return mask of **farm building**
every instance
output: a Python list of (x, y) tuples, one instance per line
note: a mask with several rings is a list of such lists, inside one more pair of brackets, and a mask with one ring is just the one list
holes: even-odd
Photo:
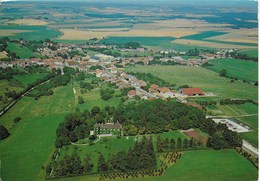
[(172, 91), (167, 87), (161, 87), (163, 88), (159, 88), (160, 95), (165, 98), (169, 98), (170, 96), (170, 98), (174, 97), (174, 95)]
[(128, 93), (128, 97), (131, 98), (137, 95), (137, 92), (134, 90), (130, 90)]
[(199, 88), (184, 88), (180, 90), (180, 93), (184, 95), (191, 96), (201, 96), (205, 95), (201, 89)]
[(96, 135), (105, 134), (121, 134), (122, 130), (122, 125), (118, 122), (114, 123), (108, 123), (102, 124), (104, 123), (100, 124), (95, 124), (94, 127), (94, 131)]

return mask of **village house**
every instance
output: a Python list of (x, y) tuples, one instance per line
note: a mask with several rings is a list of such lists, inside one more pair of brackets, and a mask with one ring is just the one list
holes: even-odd
[(161, 87), (163, 88), (159, 88), (159, 92), (162, 97), (165, 98), (173, 98), (174, 97), (174, 93), (167, 87)]
[(129, 98), (132, 98), (137, 95), (137, 94), (136, 90), (130, 90), (127, 95), (128, 95)]
[(152, 84), (149, 89), (149, 92), (154, 94), (157, 93), (158, 93), (159, 86), (155, 84)]
[(180, 91), (181, 94), (188, 96), (204, 96), (205, 95), (201, 89), (199, 88), (182, 88)]
[(108, 134), (119, 135), (122, 133), (122, 128), (123, 128), (121, 124), (118, 122), (114, 123), (112, 123), (98, 124), (96, 123), (94, 126), (94, 131), (96, 135)]

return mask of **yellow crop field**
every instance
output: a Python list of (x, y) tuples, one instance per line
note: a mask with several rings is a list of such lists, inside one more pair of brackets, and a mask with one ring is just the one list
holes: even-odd
[(0, 29), (0, 36), (12, 36), (19, 33), (27, 32), (31, 32), (32, 31), (24, 30), (16, 30), (4, 29)]
[(213, 40), (218, 40), (230, 42), (235, 42), (252, 43), (257, 43), (258, 41), (258, 30), (256, 29), (242, 29), (236, 30), (238, 29), (234, 29), (230, 30), (228, 30), (224, 31), (229, 33), (228, 34), (220, 35), (221, 36), (216, 36), (208, 38), (206, 39)]
[(232, 44), (225, 44), (210, 42), (196, 40), (182, 39), (177, 39), (171, 42), (185, 45), (192, 45), (205, 47), (218, 48), (237, 48), (239, 49), (252, 48), (252, 46), (234, 45)]
[(35, 19), (19, 19), (15, 20), (6, 22), (9, 24), (27, 25), (32, 25), (30, 26), (37, 25), (47, 25), (48, 23), (44, 21)]

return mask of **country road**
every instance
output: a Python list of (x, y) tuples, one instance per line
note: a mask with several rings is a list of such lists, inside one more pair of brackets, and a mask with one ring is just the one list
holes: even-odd
[(243, 144), (242, 147), (249, 152), (255, 156), (258, 157), (258, 149), (254, 147), (248, 142), (245, 140), (243, 140)]
[(32, 91), (33, 89), (34, 91), (34, 88), (40, 85), (46, 84), (45, 83), (50, 81), (51, 79), (51, 78), (43, 82), (38, 84), (31, 88), (27, 91), (24, 93), (19, 97), (13, 101), (1, 112), (0, 113), (0, 117), (3, 115), (14, 105), (22, 98)]

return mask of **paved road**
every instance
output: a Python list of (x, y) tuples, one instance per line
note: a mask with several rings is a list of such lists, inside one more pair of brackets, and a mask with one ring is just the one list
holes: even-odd
[(258, 114), (246, 114), (246, 115), (232, 116), (225, 116), (227, 115), (221, 116), (206, 116), (206, 118), (238, 118), (247, 117), (254, 116), (258, 116)]
[(12, 102), (1, 112), (0, 113), (0, 117), (4, 114), (15, 104), (23, 97), (33, 90), (34, 90), (34, 88), (40, 85), (46, 84), (45, 83), (50, 81), (50, 79), (48, 80), (43, 82), (33, 87), (24, 93), (18, 98)]
[(258, 157), (258, 149), (254, 147), (248, 142), (245, 140), (243, 140), (243, 144), (242, 147), (249, 152), (255, 156)]

